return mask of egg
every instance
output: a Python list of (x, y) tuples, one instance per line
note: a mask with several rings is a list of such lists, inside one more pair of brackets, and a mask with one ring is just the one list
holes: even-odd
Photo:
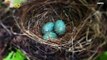
[(52, 40), (57, 38), (57, 37), (56, 33), (52, 32), (47, 32), (47, 33), (43, 35), (43, 39), (46, 40)]
[(57, 34), (59, 35), (63, 35), (66, 31), (66, 26), (63, 20), (57, 20), (55, 23), (54, 29)]
[(43, 25), (42, 29), (42, 33), (45, 34), (45, 33), (53, 31), (54, 27), (54, 23), (52, 22), (47, 22), (47, 23)]

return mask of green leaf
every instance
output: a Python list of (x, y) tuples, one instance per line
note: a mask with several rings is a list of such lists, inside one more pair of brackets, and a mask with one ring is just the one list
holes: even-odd
[(14, 8), (18, 8), (22, 6), (23, 5), (21, 4), (26, 2), (26, 0), (10, 0), (10, 7)]
[(104, 52), (98, 56), (96, 60), (107, 60), (107, 51)]
[(2, 2), (0, 0), (0, 8), (2, 6)]
[(3, 59), (4, 60), (11, 60), (11, 59), (14, 54), (14, 53), (15, 52), (11, 51), (8, 56)]
[(16, 48), (16, 52), (12, 51), (7, 55), (9, 56), (7, 56), (2, 60), (23, 60), (27, 59), (25, 55), (21, 50), (17, 49)]

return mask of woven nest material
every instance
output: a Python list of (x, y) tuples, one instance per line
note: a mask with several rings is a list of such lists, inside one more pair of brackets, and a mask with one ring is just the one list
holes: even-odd
[[(67, 0), (57, 0), (59, 1), (54, 0), (50, 1), (46, 0), (42, 0), (38, 1), (33, 1), (26, 4), (20, 8), (18, 12), (14, 17), (15, 18), (14, 20), (16, 23), (16, 25), (19, 29), (21, 31), (20, 34), (25, 36), (18, 36), (14, 37), (12, 41), (15, 46), (15, 44), (17, 45), (24, 49), (29, 55), (27, 56), (31, 57), (31, 60), (35, 60), (35, 56), (37, 56), (35, 51), (36, 51), (36, 48), (40, 48), (41, 49), (46, 50), (44, 47), (48, 47), (49, 51), (45, 52), (46, 54), (55, 52), (63, 49), (67, 52), (76, 53), (80, 58), (92, 60), (93, 57), (98, 53), (98, 49), (103, 46), (106, 42), (105, 41), (105, 30), (103, 25), (102, 18), (104, 18), (102, 14), (98, 11), (97, 10), (97, 1), (88, 1), (82, 0), (84, 1), (71, 0), (73, 1)], [(49, 22), (51, 21), (53, 22), (59, 19), (62, 19), (65, 23), (67, 27), (65, 28), (67, 29), (66, 33), (62, 36), (58, 37), (58, 39), (53, 41), (54, 40), (49, 40), (47, 41), (42, 38), (41, 27), (42, 29), (43, 24), (47, 23), (45, 22)], [(40, 46), (37, 44), (43, 44)], [(30, 47), (33, 45), (35, 45), (34, 47)], [(40, 47), (36, 47), (37, 45)], [(27, 36), (27, 38), (24, 37)], [(42, 49), (41, 46), (43, 46)], [(67, 60), (69, 59), (64, 59)], [(44, 58), (46, 58), (45, 56)]]
[[(97, 10), (96, 12), (97, 5), (95, 5), (95, 1), (93, 4), (90, 0), (90, 2), (84, 1), (75, 2), (77, 1), (71, 1), (67, 0), (69, 1), (41, 1), (39, 2), (35, 1), (31, 3), (27, 4), (29, 5), (22, 8), (22, 10), (23, 12), (20, 18), (19, 24), (22, 31), (28, 36), (36, 42), (37, 42), (48, 45), (55, 47), (57, 47), (59, 49), (63, 47), (64, 48), (68, 51), (73, 52), (79, 52), (88, 50), (93, 49), (97, 46), (103, 43), (104, 40), (102, 39), (103, 40), (98, 39), (102, 36), (103, 32), (100, 13)], [(44, 23), (45, 24), (47, 22), (53, 21), (52, 22), (57, 20), (60, 19), (64, 20), (67, 27), (66, 29), (67, 29), (66, 33), (62, 36), (58, 38), (58, 39), (54, 41), (50, 40), (47, 41), (43, 40), (41, 32), (41, 29)], [(95, 43), (96, 45), (94, 45)], [(97, 44), (96, 43), (97, 41)]]
[[(41, 1), (39, 2), (35, 1), (31, 3), (21, 9), (23, 9), (23, 12), (20, 18), (19, 24), (21, 28), (21, 30), (27, 34), (28, 36), (36, 41), (41, 43), (46, 44), (53, 46), (61, 47), (61, 46), (70, 48), (70, 46), (71, 48), (74, 44), (75, 46), (82, 45), (81, 42), (84, 44), (89, 46), (94, 40), (92, 39), (96, 38), (96, 36), (100, 35), (102, 33), (101, 29), (101, 25), (98, 25), (102, 23), (99, 23), (101, 18), (101, 15), (100, 17), (97, 11), (96, 13), (96, 5), (90, 6), (85, 6), (84, 4), (80, 3), (80, 4), (73, 1), (73, 2), (63, 1), (65, 2), (61, 1)], [(67, 29), (66, 33), (62, 36), (57, 39), (58, 40), (52, 41), (53, 40), (46, 41), (42, 39), (41, 29), (44, 23), (45, 24), (47, 22), (53, 21), (51, 22), (58, 20), (58, 19), (62, 19), (65, 23), (67, 27), (66, 29)], [(96, 29), (97, 27), (97, 31)], [(36, 3), (38, 4), (35, 4)]]

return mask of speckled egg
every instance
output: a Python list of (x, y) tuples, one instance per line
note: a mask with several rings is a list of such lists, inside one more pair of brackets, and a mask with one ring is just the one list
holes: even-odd
[(47, 22), (47, 23), (43, 25), (42, 29), (42, 33), (45, 34), (45, 33), (53, 31), (54, 25), (54, 23), (52, 22)]
[(63, 20), (57, 20), (55, 23), (54, 29), (57, 34), (59, 35), (63, 35), (66, 31), (66, 26)]
[(47, 32), (47, 33), (43, 35), (43, 39), (46, 40), (52, 40), (57, 38), (57, 37), (56, 33), (52, 32)]

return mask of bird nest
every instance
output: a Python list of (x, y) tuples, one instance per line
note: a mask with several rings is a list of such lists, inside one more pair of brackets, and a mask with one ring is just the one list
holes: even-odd
[[(97, 40), (96, 37), (100, 37), (102, 33), (102, 27), (100, 22), (101, 17), (98, 11), (96, 11), (96, 7), (97, 5), (93, 4), (96, 2), (92, 3), (90, 2), (84, 3), (84, 1), (80, 2), (72, 1), (73, 2), (69, 1), (34, 1), (34, 2), (27, 4), (29, 5), (22, 8), (22, 12), (23, 12), (20, 18), (19, 24), (21, 29), (27, 36), (31, 38), (37, 42), (44, 44), (45, 44), (57, 47), (62, 47), (66, 48), (66, 50), (73, 52), (79, 52), (85, 50), (90, 49), (90, 46), (95, 46), (92, 44), (95, 44), (95, 41), (100, 41), (102, 40)], [(67, 31), (66, 32), (63, 36), (58, 37), (58, 39), (56, 40), (49, 40), (47, 41), (42, 38), (41, 27), (42, 29), (43, 24), (45, 24), (47, 22), (53, 22), (59, 19), (60, 19), (64, 21), (67, 27), (66, 28)], [(98, 44), (100, 44), (99, 42)]]
[[(103, 17), (99, 11), (96, 11), (98, 7), (97, 6), (97, 1), (94, 1), (94, 2), (90, 0), (90, 1), (71, 1), (70, 0), (64, 1), (60, 0), (56, 1), (57, 0), (49, 1), (48, 0), (44, 1), (40, 0), (42, 1), (33, 1), (28, 3), (21, 7), (17, 14), (15, 18), (16, 20), (15, 19), (16, 24), (21, 31), (22, 35), (25, 35), (34, 41), (32, 42), (31, 46), (33, 43), (37, 43), (37, 42), (44, 45), (48, 45), (58, 50), (63, 49), (67, 51), (68, 52), (76, 53), (82, 57), (85, 57), (86, 59), (87, 55), (89, 59), (92, 59), (95, 54), (96, 54), (99, 47), (103, 46), (105, 44), (104, 41), (105, 41), (104, 34), (105, 31), (103, 27), (103, 22), (101, 21)], [(44, 40), (42, 36), (41, 29), (44, 24), (48, 22), (53, 22), (59, 19), (60, 19), (64, 21), (66, 25), (66, 33), (64, 35), (60, 36), (55, 40)], [(23, 39), (18, 39), (21, 40), (25, 40)], [(86, 56), (81, 56), (84, 55)], [(95, 48), (96, 46), (97, 48)]]

